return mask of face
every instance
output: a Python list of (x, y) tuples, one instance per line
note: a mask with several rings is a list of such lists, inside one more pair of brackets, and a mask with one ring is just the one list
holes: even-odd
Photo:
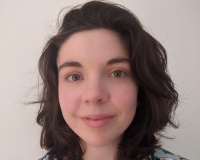
[(138, 86), (135, 81), (131, 71), (129, 58), (125, 46), (115, 32), (104, 29), (93, 29), (95, 30), (83, 31), (74, 34), (66, 40), (60, 48), (57, 60), (57, 65), (59, 73), (58, 76), (59, 81), (58, 85), (59, 95), (59, 100), (63, 116), (66, 122), (69, 126), (81, 139), (86, 145), (98, 146), (102, 146), (117, 142), (119, 141), (123, 134), (130, 124), (135, 116), (137, 100)]

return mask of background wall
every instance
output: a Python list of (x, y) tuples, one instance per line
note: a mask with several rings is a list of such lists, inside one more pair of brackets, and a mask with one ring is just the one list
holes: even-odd
[[(35, 120), (38, 109), (38, 105), (24, 106), (23, 102), (36, 98), (37, 89), (33, 89), (31, 93), (29, 92), (31, 88), (35, 86), (38, 79), (37, 62), (45, 43), (49, 36), (56, 33), (56, 20), (59, 12), (63, 7), (80, 3), (85, 2), (85, 0), (18, 0), (0, 0), (0, 103), (0, 151), (1, 159), (11, 160), (15, 159), (26, 160), (34, 160), (43, 156), (47, 152), (39, 148), (39, 138), (41, 128), (36, 124)], [(200, 1), (198, 0), (140, 0), (113, 0), (127, 7), (133, 11), (141, 21), (147, 30), (162, 43), (168, 52), (169, 64), (169, 70), (180, 95), (180, 103), (177, 111), (178, 119), (181, 123), (180, 130), (168, 129), (167, 135), (174, 136), (175, 140), (165, 140), (164, 148), (193, 160), (200, 160), (200, 104), (199, 98), (200, 96), (200, 75), (199, 73), (200, 67)]]

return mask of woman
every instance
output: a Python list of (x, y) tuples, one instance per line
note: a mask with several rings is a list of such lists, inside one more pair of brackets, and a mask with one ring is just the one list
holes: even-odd
[(43, 88), (39, 102), (41, 105), (37, 118), (37, 123), (42, 126), (41, 141), (41, 147), (47, 149), (48, 153), (42, 160), (61, 159), (65, 159), (72, 160), (77, 159), (92, 160), (120, 160), (167, 159), (184, 160), (179, 156), (171, 153), (161, 148), (161, 143), (159, 138), (167, 125), (177, 128), (179, 127), (173, 122), (174, 112), (178, 104), (178, 94), (174, 88), (174, 84), (167, 72), (167, 59), (166, 52), (162, 45), (144, 30), (141, 24), (131, 11), (122, 6), (111, 3), (99, 1), (91, 1), (81, 6), (77, 6), (71, 9), (64, 17), (61, 25), (57, 34), (48, 41), (39, 60), (39, 69), (43, 82)]

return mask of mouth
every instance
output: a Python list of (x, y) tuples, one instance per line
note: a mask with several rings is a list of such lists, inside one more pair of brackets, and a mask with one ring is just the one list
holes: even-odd
[(81, 117), (81, 118), (86, 119), (96, 120), (103, 119), (111, 117), (113, 117), (113, 115), (103, 114), (99, 114), (97, 115), (89, 115)]
[(91, 128), (100, 128), (106, 125), (108, 125), (113, 118), (115, 116), (111, 115), (106, 115), (100, 114), (102, 115), (90, 115), (82, 117), (81, 118), (82, 120), (86, 125), (87, 126)]

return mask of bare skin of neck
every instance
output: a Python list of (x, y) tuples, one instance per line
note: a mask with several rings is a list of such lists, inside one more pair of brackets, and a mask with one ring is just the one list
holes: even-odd
[[(117, 144), (119, 144), (120, 140), (120, 138), (115, 141), (111, 143), (106, 144), (101, 146), (93, 146), (84, 142), (82, 142), (84, 145), (85, 151), (85, 153), (82, 157), (83, 160), (115, 160), (115, 158), (117, 151)], [(83, 146), (80, 147), (83, 149)]]

